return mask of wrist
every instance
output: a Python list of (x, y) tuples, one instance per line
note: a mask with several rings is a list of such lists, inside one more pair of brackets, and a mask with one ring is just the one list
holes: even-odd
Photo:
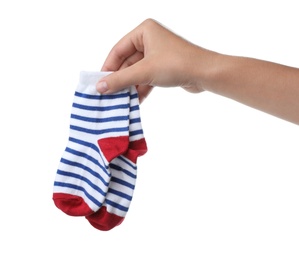
[(190, 77), (192, 81), (190, 85), (192, 84), (199, 91), (197, 92), (206, 91), (215, 92), (218, 85), (217, 82), (218, 82), (223, 70), (224, 64), (225, 55), (199, 47), (196, 47), (195, 55), (193, 57), (193, 62), (191, 71), (191, 75)]

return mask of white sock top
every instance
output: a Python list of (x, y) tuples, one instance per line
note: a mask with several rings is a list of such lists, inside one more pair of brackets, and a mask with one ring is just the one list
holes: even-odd
[(80, 73), (79, 84), (82, 85), (86, 86), (91, 85), (95, 86), (98, 81), (103, 77), (108, 75), (109, 74), (113, 72), (94, 71), (81, 71)]

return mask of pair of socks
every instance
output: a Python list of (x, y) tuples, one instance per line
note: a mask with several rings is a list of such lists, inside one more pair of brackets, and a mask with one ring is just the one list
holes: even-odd
[(139, 108), (138, 94), (134, 86), (113, 94), (102, 95), (97, 92), (95, 84), (109, 72), (81, 72), (79, 83), (75, 92), (71, 113), (69, 137), (66, 148), (61, 158), (55, 178), (53, 190), (53, 201), (58, 208), (68, 215), (73, 216), (84, 216), (94, 228), (107, 231), (122, 223), (129, 208), (135, 186), (137, 174), (137, 158), (148, 152), (141, 124)]

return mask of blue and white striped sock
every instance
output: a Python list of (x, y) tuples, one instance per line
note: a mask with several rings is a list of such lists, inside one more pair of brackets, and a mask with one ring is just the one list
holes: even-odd
[(122, 223), (129, 209), (135, 187), (137, 175), (137, 158), (143, 155), (147, 152), (147, 148), (141, 124), (138, 96), (135, 87), (131, 87), (130, 104), (130, 114), (129, 137), (130, 142), (129, 147), (126, 153), (117, 157), (110, 162), (110, 170), (112, 177), (109, 186), (105, 201), (102, 207), (95, 213), (86, 217), (92, 226), (100, 230), (107, 231)]
[(69, 139), (65, 150), (59, 163), (58, 169), (55, 178), (53, 192), (53, 199), (56, 206), (65, 213), (72, 216), (86, 216), (95, 212), (102, 206), (105, 199), (111, 177), (109, 169), (109, 164), (113, 159), (127, 151), (129, 143), (129, 126), (130, 92), (129, 88), (115, 94), (109, 95), (102, 95), (97, 92), (95, 86), (99, 79), (108, 74), (103, 72), (81, 72), (80, 76), (80, 80), (75, 93), (72, 108), (70, 123)]

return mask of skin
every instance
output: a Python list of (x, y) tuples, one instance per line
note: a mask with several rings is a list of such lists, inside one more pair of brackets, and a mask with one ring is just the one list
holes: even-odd
[(191, 93), (199, 93), (203, 91), (208, 91), (234, 100), (259, 110), (299, 125), (299, 69), (267, 61), (246, 57), (226, 55), (205, 49), (190, 42), (177, 35), (153, 19), (147, 19), (126, 35), (112, 48), (103, 65), (102, 71), (113, 71), (115, 72), (101, 79), (97, 84), (97, 91), (103, 94), (115, 93), (131, 85), (136, 85), (139, 93), (140, 103), (146, 98), (155, 86), (164, 87), (180, 87)]

